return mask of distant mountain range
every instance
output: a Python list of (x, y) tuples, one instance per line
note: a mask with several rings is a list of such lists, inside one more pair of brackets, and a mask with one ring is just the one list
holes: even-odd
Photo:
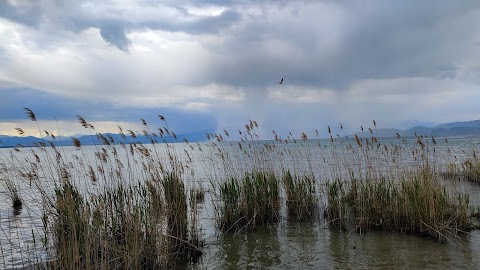
[[(373, 135), (377, 137), (394, 137), (398, 134), (403, 137), (424, 136), (445, 137), (480, 136), (480, 120), (464, 122), (455, 122), (437, 125), (432, 127), (418, 126), (403, 130), (394, 128), (378, 128), (373, 131)], [(102, 139), (96, 135), (77, 135), (70, 137), (58, 137), (54, 139), (47, 137), (43, 139), (31, 136), (25, 137), (0, 135), (0, 148), (24, 146), (27, 147), (36, 146), (43, 143), (51, 143), (57, 146), (61, 145), (66, 146), (72, 146), (73, 142), (72, 137), (78, 139), (82, 145), (103, 145)], [(166, 142), (172, 143), (177, 142), (182, 142), (186, 140), (190, 142), (202, 142), (207, 141), (206, 133), (214, 133), (214, 130), (206, 130), (202, 131), (177, 135), (175, 139), (173, 136), (164, 136), (163, 138), (138, 134), (134, 137), (130, 135), (112, 134), (111, 132), (102, 136), (112, 144), (125, 143), (137, 143), (148, 144), (152, 142), (152, 139), (159, 143)], [(362, 132), (357, 132), (356, 135), (361, 136)], [(368, 130), (363, 134), (369, 134)]]
[[(206, 130), (202, 131), (176, 135), (176, 139), (173, 135), (168, 135), (161, 137), (151, 135), (149, 136), (138, 134), (134, 137), (130, 135), (112, 134), (113, 133), (102, 134), (103, 138), (112, 144), (125, 143), (125, 144), (134, 143), (151, 144), (153, 139), (158, 143), (168, 142), (169, 143), (182, 142), (186, 140), (190, 142), (200, 142), (208, 140), (207, 139), (206, 133), (213, 133), (213, 130)], [(45, 137), (43, 139), (31, 136), (10, 136), (0, 135), (0, 148), (16, 147), (21, 146), (29, 147), (41, 145), (43, 143), (52, 144), (56, 146), (73, 146), (73, 140), (72, 137), (66, 137), (61, 136), (54, 139), (50, 137)], [(97, 135), (77, 135), (73, 137), (74, 138), (78, 139), (82, 146), (89, 145), (100, 145), (104, 144), (101, 137)]]
[[(443, 137), (466, 136), (471, 136), (480, 135), (480, 120), (473, 120), (475, 121), (459, 122), (454, 122), (438, 125), (432, 127), (418, 126), (414, 127), (404, 130), (392, 128), (381, 128), (373, 130), (376, 137), (394, 137), (398, 134), (403, 137), (419, 136), (421, 135), (426, 136)], [(354, 133), (359, 136), (363, 133), (360, 132)]]

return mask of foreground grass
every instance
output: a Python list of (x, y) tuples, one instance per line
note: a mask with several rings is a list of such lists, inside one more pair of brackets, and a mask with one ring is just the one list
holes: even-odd
[[(21, 148), (13, 151), (20, 156), (25, 157), (25, 161), (13, 158), (12, 167), (19, 170), (9, 183), (13, 183), (14, 179), (27, 183), (37, 195), (35, 200), (42, 212), (43, 231), (39, 238), (39, 232), (32, 231), (34, 239), (40, 238), (43, 249), (47, 256), (36, 256), (39, 260), (25, 263), (45, 266), (51, 269), (147, 269), (174, 268), (177, 263), (195, 260), (203, 253), (201, 249), (203, 242), (200, 238), (196, 208), (187, 191), (183, 177), (187, 164), (180, 160), (178, 153), (173, 150), (169, 142), (163, 137), (164, 133), (172, 133), (165, 127), (160, 134), (154, 136), (145, 131), (152, 139), (153, 147), (148, 148), (141, 144), (122, 144), (97, 132), (97, 137), (103, 144), (94, 146), (95, 151), (93, 158), (87, 154), (77, 139), (73, 139), (76, 150), (71, 159), (65, 155), (65, 149), (47, 141), (23, 154)], [(80, 124), (94, 133), (94, 127), (79, 116)], [(27, 109), (30, 119), (37, 123), (34, 113)], [(158, 147), (154, 140), (163, 140), (164, 146)], [(120, 159), (118, 151), (124, 151), (126, 159)], [(18, 185), (12, 185), (9, 190), (13, 193)], [(146, 131), (149, 126), (143, 121)], [(34, 160), (26, 159), (32, 155)], [(132, 137), (137, 135), (131, 131)]]
[(107, 191), (103, 194), (96, 196), (87, 202), (70, 183), (66, 180), (65, 184), (57, 188), (55, 206), (51, 208), (54, 219), (46, 226), (54, 237), (52, 245), (56, 251), (55, 259), (48, 263), (50, 267), (56, 269), (140, 269), (157, 268), (168, 264), (168, 240), (166, 232), (160, 232), (155, 228), (163, 222), (160, 210), (151, 198), (159, 194), (151, 194), (143, 186), (136, 190), (131, 188), (126, 190), (122, 187)]
[(55, 195), (54, 204), (46, 207), (44, 214), (44, 227), (47, 235), (52, 235), (44, 244), (51, 247), (55, 250), (55, 259), (47, 263), (52, 269), (155, 269), (174, 266), (175, 261), (193, 259), (201, 255), (200, 242), (197, 230), (188, 230), (187, 202), (183, 181), (173, 173), (167, 173), (164, 179), (157, 182), (151, 181), (134, 185), (118, 185), (105, 189), (97, 195), (90, 194), (90, 198), (85, 199), (67, 176), (62, 183), (55, 188)]

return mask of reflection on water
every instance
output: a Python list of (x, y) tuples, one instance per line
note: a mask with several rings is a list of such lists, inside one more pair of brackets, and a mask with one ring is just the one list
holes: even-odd
[(436, 240), (397, 233), (375, 232), (360, 234), (328, 229), (320, 224), (298, 223), (281, 223), (276, 225), (237, 235), (229, 234), (221, 236), (207, 245), (205, 255), (199, 263), (185, 267), (191, 269), (373, 269), (418, 269), (422, 268), (433, 269), (480, 269), (480, 233), (477, 231), (463, 236), (459, 239), (451, 239), (452, 242), (441, 243)]
[[(371, 231), (364, 234), (336, 229), (329, 229), (320, 216), (316, 221), (299, 223), (288, 220), (284, 218), (277, 224), (273, 224), (248, 232), (221, 234), (214, 229), (214, 218), (206, 218), (211, 210), (211, 197), (207, 194), (205, 202), (200, 205), (201, 225), (206, 242), (205, 253), (197, 263), (178, 267), (182, 269), (422, 269), (480, 269), (480, 231), (475, 231), (461, 235), (458, 239), (451, 235), (448, 241), (440, 242), (436, 239), (428, 238), (405, 234), (376, 231)], [(475, 192), (479, 192), (479, 186), (469, 185)]]

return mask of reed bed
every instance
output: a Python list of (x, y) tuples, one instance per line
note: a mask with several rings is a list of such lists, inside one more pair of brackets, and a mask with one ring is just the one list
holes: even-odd
[(120, 186), (113, 190), (108, 191), (87, 201), (78, 192), (68, 181), (56, 190), (56, 201), (51, 213), (46, 213), (45, 219), (54, 218), (45, 225), (45, 229), (52, 230), (47, 233), (53, 236), (51, 245), (55, 248), (55, 259), (47, 263), (51, 268), (56, 269), (149, 269), (157, 268), (169, 264), (167, 234), (158, 230), (156, 226), (162, 226), (161, 209), (157, 209), (151, 197), (159, 194), (150, 194), (145, 188), (140, 186), (136, 189)]
[(473, 182), (480, 183), (480, 161), (477, 160), (475, 155), (473, 159), (469, 159), (465, 161), (461, 164), (460, 175), (460, 176), (469, 181)]
[(446, 167), (441, 175), (447, 179), (456, 180), (464, 180), (475, 183), (480, 183), (480, 162), (477, 157), (474, 149), (472, 156), (467, 157), (466, 159), (462, 161), (452, 162), (446, 165)]
[[(96, 138), (88, 151), (78, 139), (72, 138), (75, 150), (73, 154), (58, 142), (50, 131), (42, 132), (33, 112), (26, 109), (28, 115), (38, 128), (42, 141), (35, 149), (17, 148), (11, 151), (12, 157), (3, 157), (12, 164), (0, 176), (8, 176), (9, 194), (20, 194), (17, 181), (21, 181), (33, 189), (40, 199), (32, 201), (41, 208), (42, 232), (32, 231), (35, 239), (39, 239), (47, 258), (28, 263), (55, 269), (143, 269), (174, 268), (176, 264), (197, 260), (203, 253), (198, 207), (206, 196), (201, 182), (211, 182), (210, 195), (214, 209), (214, 220), (220, 232), (240, 232), (279, 222), (286, 215), (289, 222), (301, 222), (314, 219), (319, 212), (324, 214), (325, 222), (335, 228), (365, 232), (371, 230), (395, 231), (443, 239), (472, 228), (471, 217), (479, 213), (472, 210), (468, 194), (446, 187), (443, 175), (458, 175), (461, 167), (464, 179), (475, 179), (478, 175), (478, 163), (461, 160), (451, 153), (446, 140), (444, 146), (439, 146), (433, 137), (419, 136), (415, 138), (392, 138), (383, 143), (375, 137), (376, 124), (349, 138), (342, 135), (343, 124), (338, 135), (328, 126), (329, 139), (320, 140), (318, 130), (313, 141), (304, 132), (297, 137), (290, 133), (285, 139), (272, 130), (273, 140), (264, 139), (256, 121), (250, 120), (235, 138), (226, 130), (218, 134), (207, 134), (208, 143), (172, 143), (178, 137), (169, 127), (163, 115), (158, 117), (163, 126), (153, 132), (145, 120), (141, 120), (145, 129), (141, 132), (119, 130), (123, 140), (96, 132), (95, 127), (78, 115), (79, 124)], [(143, 135), (150, 141), (149, 145), (131, 141)]]
[(318, 210), (318, 201), (316, 189), (316, 184), (314, 176), (308, 176), (296, 177), (291, 174), (288, 170), (283, 177), (283, 182), (284, 188), (286, 195), (286, 204), (288, 211), (288, 215), (298, 221), (311, 220), (315, 217)]
[(279, 212), (280, 208), (280, 197), (279, 182), (273, 173), (256, 172), (245, 176), (241, 181), (233, 177), (219, 185), (220, 204), (217, 208), (218, 216), (218, 224), (221, 229), (225, 231), (237, 231), (243, 229), (252, 229), (260, 225), (277, 222), (280, 216)]
[[(143, 120), (145, 128), (144, 134), (151, 139), (152, 147), (147, 147), (140, 143), (127, 144), (100, 133), (95, 133), (99, 143), (94, 142), (94, 156), (87, 154), (79, 140), (73, 138), (76, 153), (70, 158), (66, 154), (65, 147), (47, 140), (26, 152), (34, 159), (14, 160), (11, 167), (19, 171), (15, 173), (15, 180), (28, 183), (39, 196), (33, 203), (37, 203), (41, 210), (42, 232), (32, 230), (33, 237), (41, 235), (43, 251), (47, 254), (46, 258), (25, 263), (55, 269), (145, 269), (174, 268), (176, 263), (192, 261), (201, 256), (203, 241), (201, 240), (196, 207), (189, 199), (184, 177), (189, 160), (181, 157), (177, 150), (172, 147), (169, 137), (177, 136), (165, 126), (158, 134), (149, 132), (147, 123)], [(95, 132), (95, 128), (78, 115), (79, 123), (91, 132)], [(27, 109), (27, 113), (32, 121), (40, 128), (33, 112)], [(55, 138), (50, 132), (44, 131), (54, 142)], [(25, 149), (20, 148), (13, 151), (20, 153)], [(164, 118), (159, 116), (160, 120), (167, 126)], [(131, 138), (137, 136), (134, 132), (130, 132)], [(120, 150), (125, 158), (120, 158)], [(162, 142), (162, 146), (158, 146), (158, 141)]]
[(472, 227), (469, 218), (469, 198), (468, 194), (451, 195), (441, 183), (439, 176), (430, 167), (425, 167), (412, 174), (407, 174), (398, 179), (383, 177), (379, 179), (365, 179), (352, 177), (349, 182), (343, 182), (339, 179), (327, 183), (327, 189), (329, 205), (325, 211), (325, 216), (332, 226), (347, 229), (354, 229), (361, 232), (373, 229), (404, 232), (444, 239), (451, 234), (455, 235), (459, 232), (468, 230)]

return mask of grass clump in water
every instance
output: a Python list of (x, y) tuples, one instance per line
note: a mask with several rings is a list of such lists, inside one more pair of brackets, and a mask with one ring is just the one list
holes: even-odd
[(219, 184), (220, 198), (221, 204), (217, 211), (217, 220), (220, 228), (225, 231), (233, 230), (237, 231), (244, 228), (248, 229), (252, 229), (259, 225), (262, 225), (279, 221), (280, 202), (279, 185), (277, 179), (273, 173), (256, 172), (247, 175), (240, 181), (233, 177), (226, 181)]
[(170, 237), (170, 241), (171, 253), (179, 256), (195, 258), (201, 255), (202, 251), (198, 248), (201, 244), (196, 226), (193, 226), (189, 235), (188, 224), (188, 215), (187, 196), (183, 180), (176, 173), (168, 173), (162, 181), (165, 195), (166, 212), (168, 225), (168, 233)]
[(383, 176), (380, 180), (366, 179), (358, 179), (352, 178), (349, 186), (336, 181), (327, 184), (328, 200), (328, 206), (324, 214), (334, 227), (340, 225), (344, 228), (351, 226), (361, 232), (372, 229), (377, 229), (391, 231), (397, 231), (445, 239), (448, 233), (456, 234), (471, 227), (468, 215), (469, 199), (468, 194), (458, 194), (456, 198), (452, 197), (441, 184), (438, 176), (432, 169), (425, 167), (409, 177), (405, 176), (400, 179), (388, 179)]
[[(36, 159), (33, 168), (36, 176), (43, 175), (52, 182), (31, 181), (41, 197), (43, 232), (45, 236), (42, 241), (43, 247), (48, 257), (42, 263), (52, 269), (148, 269), (171, 268), (178, 262), (182, 262), (199, 257), (201, 253), (196, 210), (188, 208), (187, 194), (182, 177), (183, 166), (167, 142), (162, 148), (153, 143), (150, 149), (139, 143), (119, 144), (125, 151), (124, 161), (120, 161), (119, 154), (113, 138), (107, 139), (98, 132), (97, 137), (102, 139), (103, 147), (95, 144), (95, 158), (92, 160), (87, 157), (79, 141), (74, 139), (74, 145), (80, 156), (74, 155), (74, 159), (66, 159), (63, 147), (57, 148), (52, 142), (49, 149), (46, 143), (39, 146), (42, 154), (40, 158), (33, 152)], [(95, 129), (79, 116), (81, 125), (91, 130)], [(167, 161), (160, 159), (161, 154)]]
[[(67, 180), (55, 189), (55, 202), (44, 215), (44, 227), (47, 235), (52, 235), (51, 243), (45, 242), (45, 246), (50, 246), (55, 250), (54, 259), (50, 262), (50, 266), (55, 269), (153, 269), (169, 267), (173, 267), (176, 261), (184, 261), (195, 258), (201, 255), (199, 235), (194, 226), (189, 229), (186, 195), (183, 183), (179, 177), (172, 173), (166, 175), (160, 184), (156, 182), (149, 182), (132, 186), (120, 185), (108, 188), (98, 195), (93, 195), (87, 200), (81, 196), (76, 187)], [(53, 215), (53, 219), (48, 218)]]
[(473, 182), (480, 182), (480, 162), (479, 162), (475, 160), (469, 160), (471, 159), (467, 160), (461, 164), (461, 171), (460, 175), (466, 180)]
[(23, 205), (23, 201), (19, 191), (19, 189), (13, 182), (13, 181), (7, 179), (6, 181), (5, 179), (5, 185), (8, 192), (7, 193), (8, 197), (10, 197), (12, 205), (12, 206), (15, 210), (20, 209), (21, 209)]
[(70, 182), (66, 182), (55, 189), (55, 204), (50, 210), (54, 220), (49, 220), (47, 212), (44, 218), (44, 226), (46, 231), (51, 230), (48, 235), (52, 235), (52, 247), (55, 252), (54, 259), (48, 263), (52, 269), (153, 269), (172, 264), (172, 256), (169, 249), (168, 234), (161, 229), (165, 223), (160, 206), (156, 201), (156, 196), (160, 195), (142, 185), (131, 187), (119, 186), (110, 188), (103, 193), (86, 200)]
[(283, 177), (283, 182), (285, 190), (286, 196), (286, 203), (288, 211), (289, 216), (294, 217), (297, 221), (308, 220), (313, 219), (318, 208), (318, 201), (316, 196), (315, 181), (314, 177), (306, 175), (302, 177), (296, 177), (291, 174), (288, 170)]

